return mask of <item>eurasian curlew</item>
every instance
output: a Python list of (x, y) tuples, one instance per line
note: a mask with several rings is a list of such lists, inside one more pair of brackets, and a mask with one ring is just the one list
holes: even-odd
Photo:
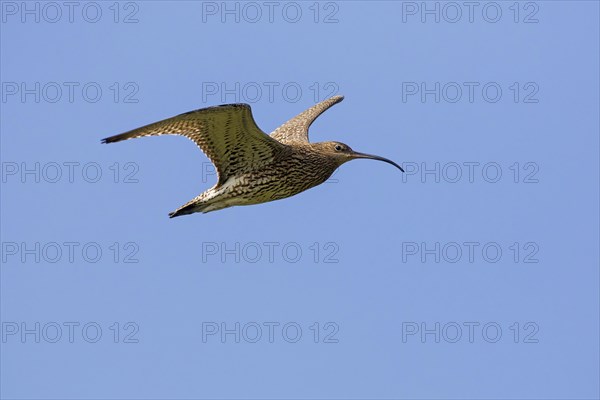
[(234, 206), (258, 204), (289, 197), (325, 182), (339, 166), (350, 160), (361, 158), (378, 160), (390, 163), (404, 172), (400, 166), (391, 160), (382, 157), (356, 152), (345, 144), (338, 142), (309, 143), (308, 132), (310, 126), (316, 118), (333, 105), (342, 101), (344, 96), (334, 96), (317, 104), (286, 122), (268, 136), (255, 124), (249, 104), (230, 104), (200, 109), (182, 114), (117, 135), (103, 139), (104, 144), (145, 136), (156, 136), (166, 134), (182, 135), (192, 140), (207, 156), (215, 166), (218, 176), (217, 184), (168, 215), (172, 217), (200, 212), (204, 213)]

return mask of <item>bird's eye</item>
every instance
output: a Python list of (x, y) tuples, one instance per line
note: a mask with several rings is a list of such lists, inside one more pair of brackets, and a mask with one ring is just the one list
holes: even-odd
[(340, 145), (336, 145), (335, 148), (336, 151), (342, 151), (342, 146)]

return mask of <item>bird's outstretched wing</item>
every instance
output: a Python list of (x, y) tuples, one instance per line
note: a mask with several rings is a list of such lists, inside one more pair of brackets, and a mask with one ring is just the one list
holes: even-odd
[(341, 102), (345, 97), (338, 95), (325, 100), (319, 103), (299, 114), (282, 125), (272, 132), (270, 136), (282, 143), (286, 144), (296, 142), (307, 143), (309, 142), (308, 133), (309, 128), (316, 118), (333, 105)]
[(191, 111), (114, 136), (103, 139), (102, 143), (110, 143), (139, 137), (171, 134), (184, 136), (194, 141), (214, 164), (218, 174), (218, 184), (224, 183), (230, 176), (271, 162), (278, 151), (282, 151), (285, 146), (270, 137), (257, 126), (253, 118), (250, 106), (246, 104), (229, 104)]

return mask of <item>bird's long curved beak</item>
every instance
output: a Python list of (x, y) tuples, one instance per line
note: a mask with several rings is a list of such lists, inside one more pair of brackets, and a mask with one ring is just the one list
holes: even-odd
[(402, 171), (403, 172), (405, 172), (401, 166), (394, 162), (386, 158), (374, 155), (367, 154), (365, 153), (353, 152), (352, 154), (353, 158), (360, 158), (377, 160), (385, 162), (390, 164), (396, 167)]

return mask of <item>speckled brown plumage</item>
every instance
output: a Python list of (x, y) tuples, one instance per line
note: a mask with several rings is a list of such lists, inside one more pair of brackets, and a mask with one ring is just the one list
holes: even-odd
[(343, 96), (335, 96), (317, 104), (283, 124), (269, 136), (258, 127), (253, 119), (250, 106), (246, 104), (232, 104), (206, 108), (189, 112), (104, 139), (102, 143), (111, 143), (138, 137), (168, 134), (182, 135), (194, 141), (215, 166), (218, 176), (217, 184), (168, 215), (172, 217), (199, 212), (209, 212), (233, 206), (257, 204), (289, 197), (325, 182), (341, 164), (355, 158), (371, 158), (389, 162), (401, 169), (398, 165), (387, 159), (355, 152), (343, 143), (333, 142), (308, 143), (308, 130), (313, 121), (331, 106), (343, 100)]

